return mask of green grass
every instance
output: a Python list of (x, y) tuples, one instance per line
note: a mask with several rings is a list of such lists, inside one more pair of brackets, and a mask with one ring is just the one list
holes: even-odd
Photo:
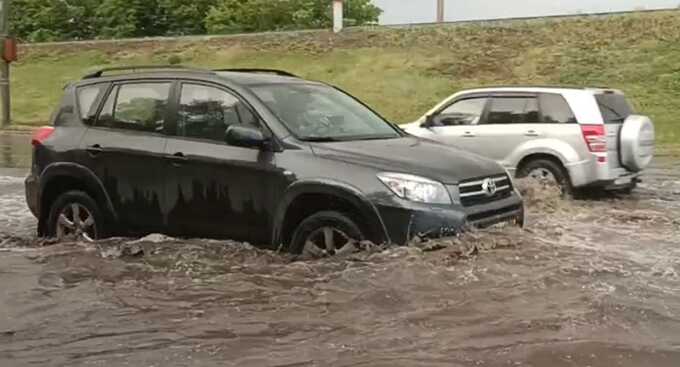
[(680, 124), (675, 120), (680, 107), (680, 11), (664, 12), (554, 20), (422, 27), (407, 29), (376, 28), (351, 30), (340, 35), (323, 32), (220, 38), (201, 41), (154, 41), (129, 43), (79, 44), (25, 47), (22, 61), (13, 68), (13, 110), (15, 122), (23, 124), (43, 124), (58, 100), (64, 84), (99, 66), (130, 64), (166, 63), (172, 55), (179, 55), (185, 64), (210, 67), (261, 67), (285, 69), (303, 76), (336, 84), (364, 100), (394, 122), (410, 122), (443, 98), (462, 88), (499, 84), (564, 84), (580, 86), (607, 86), (624, 89), (639, 111), (651, 115), (657, 126), (660, 143), (680, 143)]

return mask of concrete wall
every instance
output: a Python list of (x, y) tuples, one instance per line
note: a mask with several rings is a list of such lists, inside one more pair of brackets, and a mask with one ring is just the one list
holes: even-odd
[[(555, 15), (564, 15), (627, 11), (645, 9), (649, 10), (677, 8), (680, 4), (680, 0), (446, 0), (445, 15), (445, 21), (496, 19), (523, 17), (533, 17)], [(427, 23), (436, 21), (436, 0), (373, 0), (374, 3), (385, 11), (380, 20), (380, 24), (394, 24)]]

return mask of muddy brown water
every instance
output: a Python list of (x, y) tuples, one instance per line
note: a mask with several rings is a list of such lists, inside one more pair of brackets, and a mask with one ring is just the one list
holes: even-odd
[(53, 244), (33, 238), (35, 222), (23, 204), (22, 177), (26, 169), (0, 169), (0, 366), (680, 366), (680, 160), (667, 156), (658, 158), (641, 188), (631, 197), (568, 202), (557, 198), (553, 191), (532, 186), (525, 187), (530, 216), (528, 229), (499, 228), (409, 248), (377, 248), (342, 259), (299, 261), (285, 255), (258, 250), (246, 244), (200, 240), (176, 240), (154, 235), (141, 240), (113, 239), (92, 244), (76, 243)]

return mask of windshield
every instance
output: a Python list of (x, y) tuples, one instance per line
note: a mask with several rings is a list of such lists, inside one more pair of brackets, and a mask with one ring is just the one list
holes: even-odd
[(346, 94), (328, 86), (305, 84), (278, 84), (261, 86), (253, 88), (254, 92), (289, 129), (294, 135), (303, 140), (310, 141), (341, 141), (397, 138), (401, 136), (396, 129), (368, 108)]

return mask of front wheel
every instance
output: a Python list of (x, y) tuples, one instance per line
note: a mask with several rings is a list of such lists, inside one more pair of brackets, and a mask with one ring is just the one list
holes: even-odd
[(290, 246), (291, 253), (300, 254), (305, 257), (320, 258), (350, 254), (357, 251), (359, 242), (365, 239), (363, 234), (358, 225), (353, 221), (343, 214), (335, 211), (323, 211), (315, 214), (303, 220), (295, 231)]
[(546, 185), (557, 185), (565, 196), (571, 195), (573, 191), (568, 175), (562, 166), (550, 160), (543, 159), (539, 159), (528, 162), (518, 171), (517, 178), (530, 178)]
[(104, 232), (102, 216), (98, 205), (89, 195), (81, 191), (69, 191), (59, 196), (51, 206), (48, 221), (48, 236), (53, 237), (61, 241), (66, 240), (81, 240), (92, 241), (102, 237)]

